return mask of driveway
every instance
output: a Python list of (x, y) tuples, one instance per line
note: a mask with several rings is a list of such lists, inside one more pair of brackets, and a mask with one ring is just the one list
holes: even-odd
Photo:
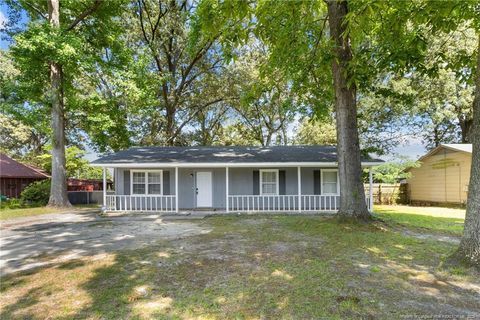
[(86, 213), (65, 213), (51, 214), (7, 220), (0, 222), (0, 269), (2, 275), (49, 264), (62, 262), (80, 257), (100, 254), (125, 249), (136, 249), (163, 240), (171, 240), (209, 232), (208, 228), (200, 226), (193, 221), (187, 221), (177, 220), (169, 221), (157, 215), (148, 215), (113, 217), (100, 217), (94, 212)]

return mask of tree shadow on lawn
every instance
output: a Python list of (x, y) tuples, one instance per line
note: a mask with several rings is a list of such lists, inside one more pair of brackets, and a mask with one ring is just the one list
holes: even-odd
[[(18, 286), (28, 286), (29, 280), (43, 272), (49, 272), (66, 286), (57, 288), (57, 294), (72, 295), (81, 291), (82, 304), (62, 314), (62, 304), (69, 300), (56, 299), (54, 307), (44, 301), (50, 297), (38, 284), (4, 307), (0, 315), (1, 320), (21, 316), (40, 319), (47, 315), (57, 318), (98, 318), (107, 319), (130, 318), (193, 318), (197, 317), (222, 318), (374, 318), (397, 317), (403, 314), (442, 314), (465, 315), (480, 311), (478, 300), (479, 283), (469, 283), (437, 271), (441, 259), (453, 249), (451, 245), (409, 238), (377, 226), (366, 226), (351, 224), (337, 224), (330, 220), (307, 217), (254, 218), (256, 223), (245, 223), (245, 217), (236, 219), (219, 219), (205, 222), (217, 226), (212, 233), (159, 244), (141, 249), (117, 252), (99, 266), (90, 261), (80, 260), (61, 264), (47, 269), (38, 269), (26, 275), (12, 275), (7, 281), (8, 288), (2, 288), (3, 292), (11, 290)], [(70, 284), (72, 273), (86, 275), (78, 281)], [(51, 308), (47, 313), (40, 308)], [(19, 276), (22, 281), (15, 283)], [(77, 290), (69, 289), (73, 285)]]

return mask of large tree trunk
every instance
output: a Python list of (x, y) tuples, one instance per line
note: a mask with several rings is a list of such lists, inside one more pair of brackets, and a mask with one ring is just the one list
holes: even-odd
[[(67, 192), (66, 162), (65, 153), (65, 121), (64, 117), (63, 80), (62, 68), (60, 64), (51, 61), (50, 66), (50, 78), (51, 86), (50, 90), (51, 112), (51, 123), (53, 132), (52, 137), (52, 163), (51, 186), (50, 196), (48, 206), (67, 207), (71, 205), (68, 199)], [(50, 24), (55, 28), (59, 28), (60, 24), (59, 17), (59, 0), (48, 0), (49, 20)]]
[(461, 131), (462, 144), (463, 143), (471, 143), (471, 131), (473, 123), (473, 119), (469, 119), (464, 115), (459, 115), (458, 119)]
[(169, 105), (167, 105), (166, 110), (166, 125), (165, 129), (166, 145), (170, 146), (174, 146), (176, 141), (175, 142), (176, 136), (175, 131), (175, 119), (176, 107)]
[(471, 129), (471, 135), (473, 148), (470, 179), (468, 193), (467, 206), (464, 231), (457, 254), (463, 260), (480, 268), (480, 36), (479, 38), (476, 69), (475, 88), (475, 96), (473, 104), (473, 125)]
[(362, 180), (361, 158), (357, 122), (356, 87), (352, 79), (352, 75), (349, 70), (348, 65), (352, 59), (352, 55), (349, 38), (345, 33), (345, 27), (344, 20), (348, 10), (347, 1), (340, 1), (332, 0), (327, 2), (331, 37), (335, 44), (334, 55), (332, 66), (335, 94), (335, 103), (337, 134), (337, 147), (340, 187), (340, 207), (338, 213), (341, 217), (352, 217), (363, 220), (369, 220), (371, 217), (366, 204), (364, 186)]

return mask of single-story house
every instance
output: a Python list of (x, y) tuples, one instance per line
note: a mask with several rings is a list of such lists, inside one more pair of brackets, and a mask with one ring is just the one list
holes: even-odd
[[(340, 197), (336, 146), (324, 146), (223, 147), (138, 147), (118, 152), (93, 161), (92, 165), (102, 167), (106, 178), (105, 169), (113, 169), (115, 195), (108, 195), (104, 192), (104, 211), (153, 211), (174, 212), (195, 210), (244, 211), (296, 211), (333, 212), (338, 210)], [(380, 164), (381, 160), (364, 157), (361, 166), (368, 168)], [(371, 194), (366, 199), (370, 205)]]
[(16, 161), (4, 154), (0, 153), (0, 194), (9, 198), (18, 198), (25, 187), (33, 182), (43, 180), (49, 178), (49, 175), (39, 169)]
[(464, 204), (467, 200), (468, 188), (472, 159), (472, 144), (442, 144), (435, 148), (419, 159), (421, 165), (416, 168), (410, 168), (411, 177), (407, 179), (409, 197), (411, 203), (418, 204)]

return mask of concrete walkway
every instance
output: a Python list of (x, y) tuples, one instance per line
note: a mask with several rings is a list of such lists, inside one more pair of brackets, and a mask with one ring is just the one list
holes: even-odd
[(75, 213), (63, 213), (49, 214), (5, 220), (0, 223), (0, 265), (1, 275), (45, 265), (53, 264), (80, 257), (112, 252), (117, 250), (138, 248), (149, 245), (161, 240), (171, 240), (209, 232), (210, 230), (187, 217), (166, 217), (155, 215), (132, 215), (113, 217), (101, 217), (95, 212), (87, 212)]

